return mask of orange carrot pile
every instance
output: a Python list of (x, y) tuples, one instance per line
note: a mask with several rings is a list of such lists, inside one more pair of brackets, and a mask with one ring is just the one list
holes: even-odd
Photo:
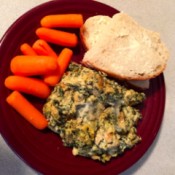
[[(31, 47), (31, 44), (25, 43), (21, 44), (20, 49), (23, 55), (18, 55), (12, 58), (10, 65), (10, 69), (13, 74), (7, 77), (4, 82), (5, 86), (9, 89), (13, 91), (6, 99), (7, 103), (10, 105), (20, 114), (35, 127), (38, 129), (43, 129), (47, 127), (48, 123), (46, 119), (41, 112), (34, 107), (21, 93), (32, 95), (40, 98), (45, 99), (49, 96), (51, 91), (49, 86), (54, 86), (60, 81), (70, 62), (74, 51), (69, 48), (77, 46), (78, 42), (78, 38), (76, 34), (65, 31), (62, 30), (65, 28), (80, 28), (83, 24), (83, 18), (82, 14), (57, 14), (53, 15), (44, 16), (40, 21), (41, 27), (36, 29), (35, 33), (38, 37)], [(56, 53), (49, 44), (50, 43), (55, 44), (61, 47), (61, 53)], [(59, 26), (61, 30), (56, 29)], [(31, 77), (36, 76), (38, 77)]]
[(78, 39), (76, 35), (76, 34), (63, 31), (59, 30), (52, 29), (41, 27), (36, 30), (36, 34), (39, 38), (51, 43), (56, 44), (62, 46), (71, 47), (75, 47), (78, 43)]
[(55, 52), (45, 40), (39, 39), (35, 41), (32, 47), (34, 50), (38, 55), (42, 55), (51, 56), (56, 58), (57, 56), (57, 54)]
[(37, 97), (45, 99), (46, 98), (50, 95), (50, 89), (48, 85), (41, 80), (37, 78), (21, 77), (23, 76), (10, 75), (12, 76), (8, 76), (5, 80), (5, 86), (10, 89), (29, 94), (33, 95)]
[(17, 112), (21, 114), (22, 118), (23, 117), (30, 123), (38, 129), (41, 129), (39, 130), (46, 128), (48, 125), (48, 123), (46, 119), (41, 112), (36, 109), (26, 98), (17, 91), (13, 91), (7, 98), (6, 100), (8, 104), (12, 106)]
[(37, 75), (41, 75), (48, 74), (57, 69), (58, 66), (57, 65), (56, 59), (53, 59), (53, 57), (47, 56), (27, 56), (21, 55), (14, 57), (11, 61), (11, 65), (10, 65), (12, 73), (16, 75), (26, 76)]
[(41, 24), (41, 26), (48, 28), (60, 27), (71, 28), (80, 28), (83, 24), (83, 18), (82, 14), (57, 14), (55, 15), (48, 15), (43, 17), (40, 22)]
[(51, 86), (55, 86), (60, 80), (68, 66), (73, 54), (73, 51), (72, 50), (68, 48), (64, 48), (61, 52), (57, 59), (58, 67), (59, 65), (58, 69), (59, 70), (57, 70), (51, 74), (50, 75), (46, 75), (44, 78), (44, 82), (45, 82)]
[(33, 49), (28, 43), (23, 43), (25, 44), (22, 44), (20, 48), (21, 52), (25, 55), (32, 55), (30, 56), (34, 55), (37, 55), (35, 51)]

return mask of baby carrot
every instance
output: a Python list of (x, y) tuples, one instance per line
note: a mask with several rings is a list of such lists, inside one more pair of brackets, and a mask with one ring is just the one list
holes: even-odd
[(50, 93), (50, 89), (48, 85), (41, 80), (36, 78), (23, 77), (21, 76), (11, 75), (13, 76), (8, 76), (5, 80), (5, 86), (10, 89), (25, 93), (36, 96), (37, 97), (42, 98), (44, 99), (48, 97)]
[(36, 53), (31, 46), (27, 43), (23, 43), (20, 47), (21, 52), (25, 55), (38, 55)]
[(57, 54), (55, 52), (45, 40), (39, 39), (35, 41), (32, 47), (37, 54), (39, 55), (43, 55), (57, 57)]
[(72, 57), (73, 53), (73, 51), (72, 50), (68, 48), (64, 48), (61, 52), (57, 60), (58, 66), (59, 64), (60, 72), (61, 77), (62, 76), (66, 70)]
[(36, 34), (39, 38), (51, 43), (61, 45), (59, 46), (74, 47), (76, 46), (78, 42), (78, 38), (77, 38), (76, 34), (62, 31), (54, 29), (44, 28), (45, 27), (41, 27), (36, 30)]
[(80, 28), (83, 24), (83, 18), (82, 14), (57, 14), (53, 15), (48, 15), (43, 17), (40, 22), (41, 24), (41, 26), (49, 28), (59, 27), (63, 27), (68, 28), (66, 27), (75, 28)]
[(56, 70), (52, 73), (44, 76), (43, 81), (44, 79), (44, 82), (50, 86), (54, 86), (59, 82), (60, 76), (60, 71), (59, 66), (57, 70)]
[(28, 56), (20, 55), (13, 58), (12, 58), (10, 66), (12, 73), (16, 75), (27, 76), (37, 75), (41, 75), (48, 74), (57, 69), (58, 66), (57, 63), (56, 59), (53, 59), (53, 57), (47, 56)]
[(68, 48), (64, 48), (61, 52), (57, 59), (57, 64), (58, 62), (59, 69), (52, 74), (48, 75), (47, 74), (44, 78), (44, 82), (50, 85), (50, 86), (54, 86), (55, 85), (59, 82), (65, 71), (68, 66), (73, 54), (73, 51), (72, 50)]
[(23, 117), (36, 128), (41, 130), (46, 128), (48, 125), (48, 123), (46, 119), (41, 112), (30, 103), (22, 94), (17, 91), (13, 91), (6, 99), (7, 103), (11, 106)]

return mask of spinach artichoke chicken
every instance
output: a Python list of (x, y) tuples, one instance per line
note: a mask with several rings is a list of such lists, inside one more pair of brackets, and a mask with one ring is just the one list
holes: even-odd
[(138, 121), (141, 117), (141, 114), (138, 109), (134, 108), (133, 106), (142, 102), (145, 98), (145, 94), (137, 92), (131, 89), (127, 89), (116, 82), (108, 78), (107, 75), (99, 71), (92, 70), (79, 64), (72, 62), (69, 66), (61, 81), (56, 85), (43, 108), (43, 112), (48, 121), (51, 130), (59, 134), (65, 146), (72, 147), (73, 155), (80, 155), (104, 162), (109, 161), (112, 157), (116, 157), (122, 153), (127, 149), (132, 147), (142, 139), (137, 134), (136, 126)]

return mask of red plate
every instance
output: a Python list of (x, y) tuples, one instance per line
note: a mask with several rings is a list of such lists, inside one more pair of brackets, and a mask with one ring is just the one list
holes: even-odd
[[(5, 102), (6, 97), (9, 95), (10, 91), (4, 87), (4, 80), (10, 73), (9, 64), (12, 57), (20, 53), (19, 48), (22, 43), (27, 42), (31, 45), (36, 39), (35, 32), (36, 28), (40, 26), (39, 22), (42, 17), (48, 14), (61, 13), (82, 13), (85, 19), (91, 16), (100, 14), (112, 16), (113, 14), (119, 12), (115, 9), (95, 1), (83, 0), (61, 0), (57, 1), (50, 1), (34, 8), (26, 13), (21, 17), (11, 26), (2, 39), (0, 45), (0, 90), (1, 94), (0, 103), (0, 131), (7, 143), (16, 154), (30, 166), (36, 170), (44, 174), (85, 175), (95, 174), (96, 175), (115, 175), (125, 170), (135, 163), (147, 150), (155, 138), (160, 127), (163, 116), (165, 101), (165, 87), (163, 75), (161, 75), (155, 79), (151, 80), (150, 89), (146, 92), (147, 96), (147, 99), (141, 109), (144, 118), (140, 122), (138, 128), (138, 133), (142, 138), (142, 142), (132, 149), (128, 151), (121, 156), (113, 159), (109, 163), (104, 164), (82, 157), (74, 157), (71, 152), (71, 149), (63, 146), (60, 138), (49, 130), (43, 131), (39, 131), (32, 126), (27, 122)], [(84, 52), (81, 42), (78, 47), (74, 51), (74, 55), (73, 60), (80, 61)], [(44, 101), (28, 96), (26, 97), (41, 111)], [(58, 52), (59, 48), (55, 47)]]

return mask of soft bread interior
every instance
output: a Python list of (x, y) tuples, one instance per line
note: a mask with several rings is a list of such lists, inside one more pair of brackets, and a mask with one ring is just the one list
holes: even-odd
[(100, 15), (96, 15), (96, 16), (91, 17), (87, 19), (85, 23), (81, 29), (81, 35), (83, 42), (85, 45), (86, 49), (89, 49), (93, 47), (100, 38), (101, 37), (101, 33), (108, 24), (111, 19), (109, 16)]
[[(89, 49), (85, 54), (82, 63), (86, 65), (105, 72), (110, 75), (114, 77), (126, 80), (147, 80), (151, 78), (155, 77), (162, 73), (166, 66), (167, 61), (169, 57), (168, 51), (163, 42), (162, 42), (158, 33), (146, 29), (137, 23), (136, 21), (126, 14), (122, 13), (118, 13), (109, 19), (109, 17), (102, 20), (105, 16), (97, 16), (93, 18), (89, 18), (87, 23), (84, 24), (82, 33), (84, 40), (83, 40)], [(96, 21), (100, 18), (101, 23)]]

